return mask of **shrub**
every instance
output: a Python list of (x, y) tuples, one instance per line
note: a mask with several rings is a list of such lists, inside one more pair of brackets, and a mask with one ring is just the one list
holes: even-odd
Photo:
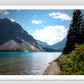
[[(84, 44), (80, 45), (76, 44), (75, 47), (75, 48), (71, 53), (66, 55), (66, 59), (68, 60), (62, 61), (62, 59), (60, 63), (59, 61), (58, 64), (60, 67), (62, 71), (58, 74), (61, 75), (84, 75)], [(61, 57), (60, 56), (60, 58), (61, 58)]]

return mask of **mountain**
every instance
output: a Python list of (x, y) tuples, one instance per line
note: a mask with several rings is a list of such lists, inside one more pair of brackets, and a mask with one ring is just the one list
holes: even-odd
[(67, 38), (64, 38), (63, 40), (59, 42), (52, 45), (51, 44), (51, 48), (56, 49), (64, 49), (62, 48), (66, 46), (65, 45)]
[(49, 48), (43, 47), (43, 49), (47, 52), (61, 52), (61, 50)]
[(7, 50), (8, 51), (22, 51), (35, 52), (39, 52), (44, 51), (42, 48), (42, 46), (38, 44), (36, 40), (23, 29), (18, 23), (14, 22), (13, 22), (9, 19), (7, 18), (3, 18), (5, 19), (0, 19), (0, 50), (3, 51)]
[(48, 45), (47, 43), (37, 40), (38, 43), (44, 47), (54, 49), (61, 51), (62, 51), (65, 46), (65, 45), (67, 38), (64, 38), (63, 40), (59, 42), (52, 45)]
[(43, 46), (44, 47), (49, 47), (51, 45), (49, 45), (45, 42), (39, 41), (41, 40), (36, 40), (38, 43), (39, 44)]

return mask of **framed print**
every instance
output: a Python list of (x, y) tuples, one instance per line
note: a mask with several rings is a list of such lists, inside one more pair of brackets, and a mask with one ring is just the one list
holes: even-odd
[(84, 80), (84, 43), (83, 45), (84, 39), (84, 6), (82, 5), (0, 5), (0, 80)]

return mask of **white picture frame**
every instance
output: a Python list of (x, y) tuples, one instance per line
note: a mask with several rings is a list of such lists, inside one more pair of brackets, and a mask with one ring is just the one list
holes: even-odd
[[(81, 0), (81, 1), (80, 0), (77, 0), (77, 1), (75, 0), (74, 1), (76, 1), (76, 3), (73, 3), (73, 1), (69, 0), (69, 2), (68, 1), (66, 3), (64, 3), (65, 1), (64, 2), (62, 0), (58, 1), (58, 0), (55, 1), (53, 0), (53, 3), (52, 0), (49, 0), (50, 2), (48, 2), (48, 0), (42, 1), (42, 0), (41, 1), (42, 1), (42, 4), (44, 4), (44, 5), (36, 5), (36, 4), (41, 4), (40, 0), (39, 3), (38, 3), (38, 1), (34, 2), (33, 4), (31, 4), (33, 0), (29, 3), (29, 0), (27, 1), (25, 0), (25, 1), (24, 0), (21, 0), (21, 3), (20, 0), (18, 0), (16, 1), (16, 0), (12, 0), (11, 2), (10, 0), (7, 3), (4, 3), (6, 0), (3, 0), (3, 1), (0, 0), (2, 2), (0, 3), (0, 9), (4, 9), (5, 10), (5, 9), (17, 9), (20, 10), (20, 9), (48, 9), (49, 10), (49, 9), (56, 9), (57, 8), (57, 9), (84, 9), (84, 6), (83, 3), (84, 3), (84, 1)], [(48, 76), (46, 75), (44, 76), (44, 75), (33, 75), (33, 76), (32, 75), (31, 76), (30, 75), (0, 75), (0, 80), (51, 80), (51, 81), (53, 80), (54, 82), (56, 80), (60, 81), (60, 80), (63, 80), (64, 81), (64, 80), (69, 80), (70, 81), (70, 80), (81, 80), (81, 81), (84, 80), (84, 76), (82, 75), (82, 76), (76, 75), (76, 76), (73, 75), (71, 76), (71, 75), (66, 75), (65, 77), (64, 75), (59, 76), (61, 75), (53, 76), (51, 75), (49, 76), (49, 75)], [(47, 5), (44, 4), (45, 3), (45, 1), (48, 2), (48, 4), (46, 3)], [(48, 5), (48, 4), (51, 4), (51, 5)], [(52, 3), (50, 3), (51, 1)], [(61, 4), (59, 4), (61, 2)], [(17, 4), (19, 4), (18, 6)], [(74, 6), (73, 4), (75, 4)], [(23, 6), (22, 3), (23, 3)], [(54, 2), (56, 2), (54, 3)], [(55, 4), (53, 5), (53, 4)], [(78, 4), (80, 4), (78, 5)], [(57, 2), (56, 1), (57, 1)], [(18, 2), (18, 3), (17, 2)], [(19, 2), (20, 2), (20, 3)], [(23, 2), (24, 2), (24, 3)], [(80, 2), (80, 3), (79, 2)], [(68, 3), (68, 4), (67, 4)], [(59, 5), (58, 4), (59, 4)], [(65, 4), (65, 5), (64, 5)], [(70, 5), (69, 4), (70, 4)]]

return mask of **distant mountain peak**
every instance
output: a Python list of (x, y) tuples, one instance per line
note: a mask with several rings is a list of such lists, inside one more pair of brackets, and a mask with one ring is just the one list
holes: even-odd
[(63, 47), (65, 47), (65, 45), (67, 38), (64, 38), (63, 40), (59, 42), (52, 45), (48, 45), (47, 43), (37, 40), (38, 43), (44, 47), (48, 48), (57, 49), (62, 51)]
[(36, 40), (38, 43), (44, 47), (50, 46), (45, 42), (43, 42), (39, 40)]

